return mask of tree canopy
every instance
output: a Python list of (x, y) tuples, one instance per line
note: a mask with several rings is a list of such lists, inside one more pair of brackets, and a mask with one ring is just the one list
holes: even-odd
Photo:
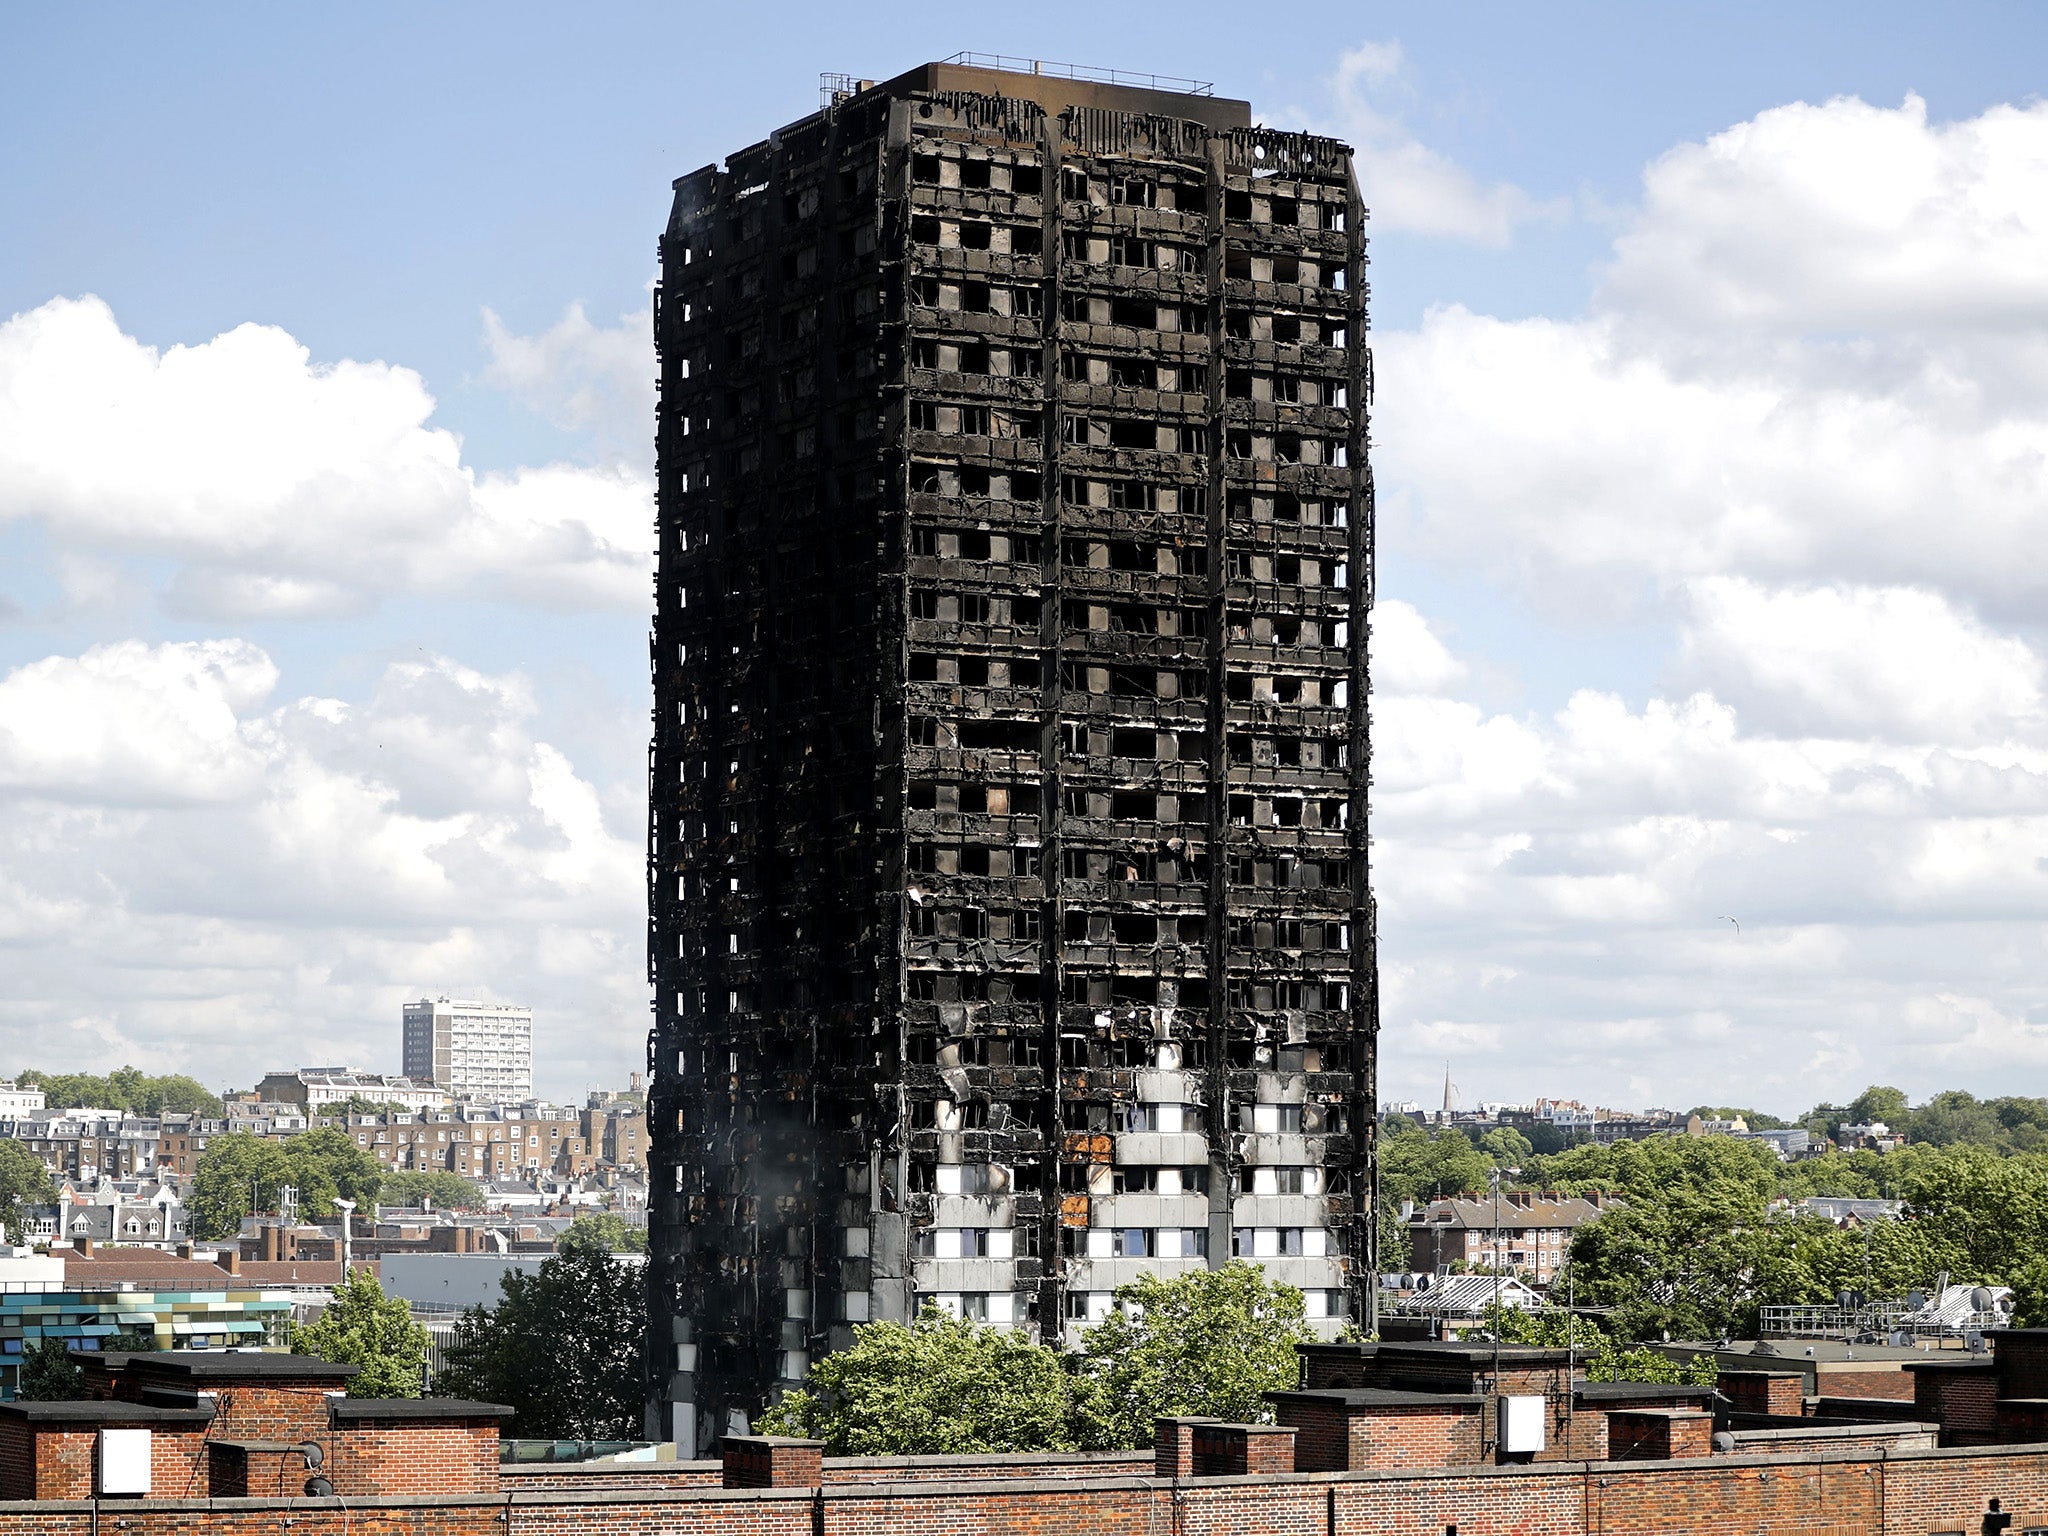
[(1217, 1269), (1173, 1277), (1147, 1276), (1118, 1288), (1111, 1313), (1084, 1332), (1081, 1351), (1071, 1355), (1035, 1342), (1019, 1331), (976, 1324), (929, 1307), (911, 1323), (881, 1322), (857, 1326), (853, 1346), (814, 1363), (806, 1383), (759, 1417), (757, 1431), (824, 1439), (829, 1454), (871, 1455), (952, 1454), (1137, 1448), (1150, 1445), (1159, 1416), (1202, 1415), (1249, 1423), (1271, 1417), (1263, 1393), (1289, 1387), (1299, 1378), (1295, 1344), (1312, 1340), (1299, 1290), (1270, 1281), (1258, 1265), (1236, 1261)]
[(20, 1364), (16, 1395), (20, 1399), (30, 1401), (76, 1401), (85, 1397), (83, 1368), (69, 1356), (69, 1343), (61, 1339), (46, 1339), (24, 1353)]
[(512, 1436), (598, 1440), (639, 1438), (643, 1421), (645, 1338), (645, 1296), (642, 1269), (592, 1246), (578, 1246), (545, 1259), (532, 1273), (509, 1270), (501, 1280), (502, 1299), (492, 1308), (470, 1308), (463, 1316), (434, 1390), (442, 1394), (512, 1405), (517, 1409), (505, 1432)]
[(1263, 1393), (1292, 1387), (1299, 1378), (1296, 1345), (1316, 1338), (1304, 1318), (1304, 1299), (1299, 1289), (1269, 1280), (1261, 1266), (1236, 1259), (1218, 1269), (1192, 1272), (1169, 1279), (1149, 1274), (1118, 1288), (1110, 1313), (1083, 1333), (1076, 1392), (1077, 1435), (1088, 1449), (1122, 1449), (1150, 1445), (1158, 1417), (1199, 1415), (1243, 1423), (1271, 1417)]
[(558, 1240), (558, 1248), (564, 1252), (579, 1248), (592, 1248), (603, 1253), (645, 1253), (648, 1248), (647, 1228), (628, 1223), (623, 1217), (611, 1212), (587, 1212), (577, 1216)]
[(293, 1329), (291, 1341), (292, 1353), (361, 1367), (359, 1373), (348, 1382), (347, 1395), (360, 1398), (412, 1398), (420, 1396), (430, 1342), (426, 1329), (413, 1321), (404, 1299), (385, 1296), (377, 1279), (366, 1270), (357, 1270), (336, 1287), (331, 1300), (316, 1322)]
[(0, 1139), (0, 1221), (8, 1241), (20, 1241), (24, 1228), (24, 1218), (31, 1208), (52, 1204), (57, 1198), (56, 1189), (43, 1162), (21, 1142), (13, 1139)]
[(180, 1074), (152, 1076), (126, 1065), (104, 1077), (80, 1073), (47, 1073), (33, 1068), (20, 1072), (16, 1080), (23, 1087), (41, 1088), (50, 1109), (99, 1108), (152, 1116), (168, 1113), (191, 1113), (218, 1116), (223, 1112), (221, 1100), (193, 1078)]
[(1072, 1382), (1059, 1353), (1007, 1328), (988, 1327), (927, 1307), (912, 1323), (878, 1322), (856, 1326), (854, 1346), (816, 1362), (804, 1387), (791, 1392), (760, 1416), (754, 1427), (761, 1433), (797, 1435), (824, 1440), (828, 1455), (963, 1454), (1074, 1450)]
[(474, 1182), (457, 1174), (444, 1171), (398, 1171), (383, 1174), (376, 1199), (383, 1205), (415, 1206), (427, 1201), (439, 1209), (476, 1210), (482, 1206), (482, 1194)]
[(215, 1138), (194, 1169), (188, 1203), (194, 1236), (205, 1240), (235, 1236), (245, 1215), (278, 1210), (285, 1188), (294, 1188), (301, 1213), (316, 1217), (334, 1214), (336, 1198), (350, 1198), (366, 1209), (376, 1198), (383, 1176), (377, 1162), (344, 1131), (326, 1126), (276, 1142), (242, 1131)]

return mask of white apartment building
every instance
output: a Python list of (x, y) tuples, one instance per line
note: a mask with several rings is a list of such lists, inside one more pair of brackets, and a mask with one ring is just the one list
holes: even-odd
[(487, 1104), (514, 1104), (533, 1097), (531, 1008), (444, 997), (405, 1003), (403, 1010), (403, 1070), (406, 1076), (439, 1086), (458, 1099)]
[(46, 1109), (45, 1091), (35, 1088), (23, 1088), (12, 1080), (0, 1081), (0, 1119), (13, 1119)]

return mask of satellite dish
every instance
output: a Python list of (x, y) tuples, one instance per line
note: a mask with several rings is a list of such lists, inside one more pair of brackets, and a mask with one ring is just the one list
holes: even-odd
[(1971, 1330), (1965, 1334), (1965, 1342), (1967, 1350), (1973, 1354), (1982, 1354), (1986, 1352), (1986, 1345), (1981, 1331)]
[(1910, 1311), (1918, 1311), (1924, 1309), (1927, 1304), (1927, 1298), (1924, 1292), (1915, 1289), (1908, 1292), (1905, 1298), (1905, 1306)]
[(1972, 1289), (1969, 1294), (1969, 1301), (1973, 1311), (1982, 1312), (1990, 1309), (1994, 1299), (1992, 1291), (1988, 1287), (1979, 1286)]
[(1715, 1452), (1723, 1454), (1732, 1453), (1736, 1447), (1736, 1442), (1732, 1433), (1725, 1431), (1721, 1431), (1713, 1434), (1711, 1443)]
[(334, 1487), (328, 1479), (317, 1475), (307, 1479), (304, 1489), (306, 1496), (316, 1498), (330, 1497), (334, 1495)]
[(1848, 1308), (1853, 1311), (1860, 1311), (1865, 1304), (1866, 1299), (1864, 1293), (1859, 1290), (1853, 1289), (1847, 1293), (1848, 1299)]
[(324, 1449), (318, 1442), (308, 1441), (295, 1447), (304, 1459), (306, 1467), (310, 1470), (322, 1467), (324, 1460)]

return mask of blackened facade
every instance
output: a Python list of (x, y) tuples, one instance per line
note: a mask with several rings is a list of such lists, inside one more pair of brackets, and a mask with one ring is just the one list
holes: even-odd
[(945, 64), (837, 94), (824, 111), (676, 184), (657, 307), (660, 511), (650, 823), (652, 1431), (695, 1448), (728, 1431), (867, 1319), (905, 1318), (925, 1301), (1057, 1339), (1101, 1315), (1124, 1280), (1253, 1257), (1304, 1292), (1329, 1331), (1371, 1309), (1376, 980), (1367, 837), (1367, 629), (1373, 583), (1363, 216), (1347, 148), (1331, 139), (1253, 128), (1245, 102)]

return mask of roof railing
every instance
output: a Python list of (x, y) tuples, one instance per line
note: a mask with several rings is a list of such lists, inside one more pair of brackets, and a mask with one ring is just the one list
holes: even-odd
[(1181, 94), (1214, 96), (1214, 83), (1178, 77), (1062, 63), (1031, 58), (962, 51), (938, 62), (946, 64), (1114, 85), (1121, 85)]

